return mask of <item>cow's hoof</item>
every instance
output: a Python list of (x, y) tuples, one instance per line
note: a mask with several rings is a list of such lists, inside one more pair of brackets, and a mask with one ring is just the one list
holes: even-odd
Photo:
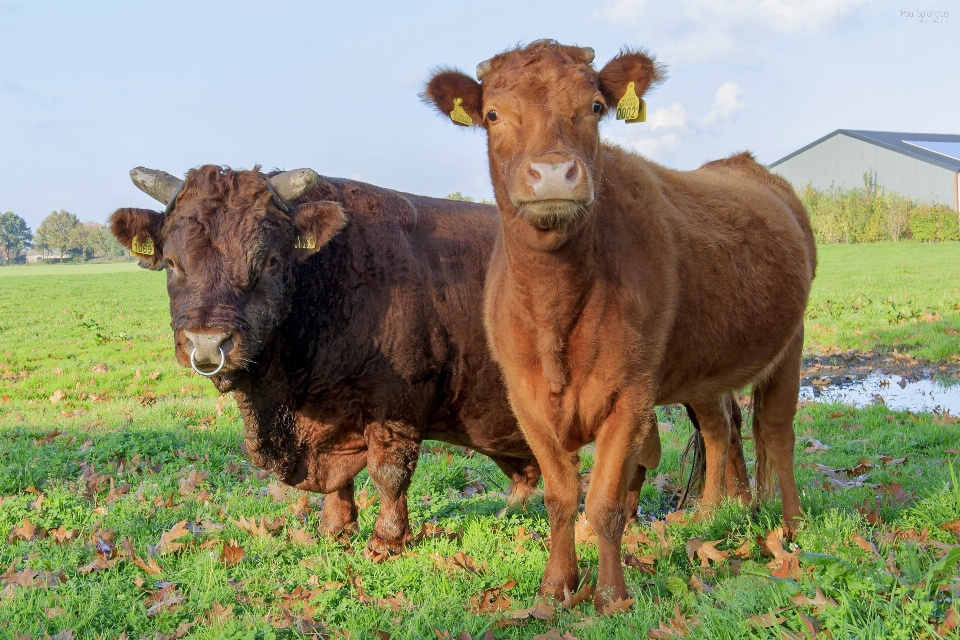
[(397, 555), (403, 552), (411, 540), (409, 532), (399, 538), (395, 539), (387, 539), (374, 534), (368, 542), (364, 550), (364, 556), (372, 561), (377, 562), (384, 560), (393, 555)]
[(567, 593), (575, 593), (578, 580), (576, 572), (564, 579), (556, 580), (548, 580), (545, 578), (538, 592), (539, 596), (544, 600), (551, 601), (555, 604), (563, 602)]
[(351, 537), (356, 535), (360, 532), (357, 521), (350, 521), (341, 525), (329, 525), (321, 524), (319, 528), (321, 533), (326, 537), (342, 542), (348, 543)]

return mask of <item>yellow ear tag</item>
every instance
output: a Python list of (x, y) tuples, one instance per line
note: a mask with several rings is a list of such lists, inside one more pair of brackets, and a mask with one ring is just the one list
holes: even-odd
[(646, 122), (646, 104), (644, 100), (640, 97), (640, 104), (639, 113), (637, 117), (633, 119), (626, 120), (627, 124), (628, 123)]
[(463, 99), (458, 97), (454, 99), (454, 109), (449, 113), (450, 117), (453, 122), (464, 126), (473, 126), (473, 121), (470, 116), (466, 113), (462, 107)]
[(618, 103), (617, 108), (616, 118), (630, 122), (645, 121), (645, 109), (641, 109), (641, 105), (645, 106), (642, 100), (636, 95), (634, 82), (630, 82), (627, 86), (626, 92)]
[(147, 236), (142, 243), (136, 234), (132, 239), (131, 248), (132, 252), (140, 255), (151, 256), (155, 254), (154, 244), (152, 238)]
[(316, 243), (312, 237), (297, 237), (294, 247), (296, 249), (316, 249)]

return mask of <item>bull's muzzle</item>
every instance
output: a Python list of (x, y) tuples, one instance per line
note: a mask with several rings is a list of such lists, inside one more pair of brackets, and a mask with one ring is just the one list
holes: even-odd
[(199, 374), (205, 376), (212, 376), (221, 371), (225, 363), (225, 355), (222, 348), (218, 347), (220, 358), (220, 364), (213, 370), (208, 372), (200, 369), (197, 364), (195, 359), (196, 349), (191, 350), (190, 359), (190, 363), (193, 370)]

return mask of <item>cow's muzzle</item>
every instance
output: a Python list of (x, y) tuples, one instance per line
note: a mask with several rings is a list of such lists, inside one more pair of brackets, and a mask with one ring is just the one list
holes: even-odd
[(227, 355), (230, 351), (234, 343), (234, 338), (232, 332), (212, 331), (182, 331), (185, 339), (184, 350), (189, 352), (189, 362), (192, 369), (199, 374), (207, 377), (215, 375), (223, 370), (227, 362)]

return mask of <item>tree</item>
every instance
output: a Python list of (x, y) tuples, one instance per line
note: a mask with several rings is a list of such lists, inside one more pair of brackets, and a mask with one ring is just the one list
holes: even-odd
[(0, 250), (3, 254), (4, 260), (8, 262), (16, 259), (23, 250), (31, 245), (33, 235), (25, 220), (12, 212), (8, 211), (0, 215)]
[(76, 227), (80, 226), (80, 221), (76, 216), (63, 210), (53, 212), (42, 221), (36, 234), (42, 235), (48, 247), (52, 249), (60, 249), (60, 262), (63, 263), (63, 254), (71, 248), (70, 232)]
[(91, 232), (91, 245), (96, 256), (107, 257), (120, 257), (125, 255), (123, 247), (118, 243), (105, 224), (95, 223), (96, 227)]

